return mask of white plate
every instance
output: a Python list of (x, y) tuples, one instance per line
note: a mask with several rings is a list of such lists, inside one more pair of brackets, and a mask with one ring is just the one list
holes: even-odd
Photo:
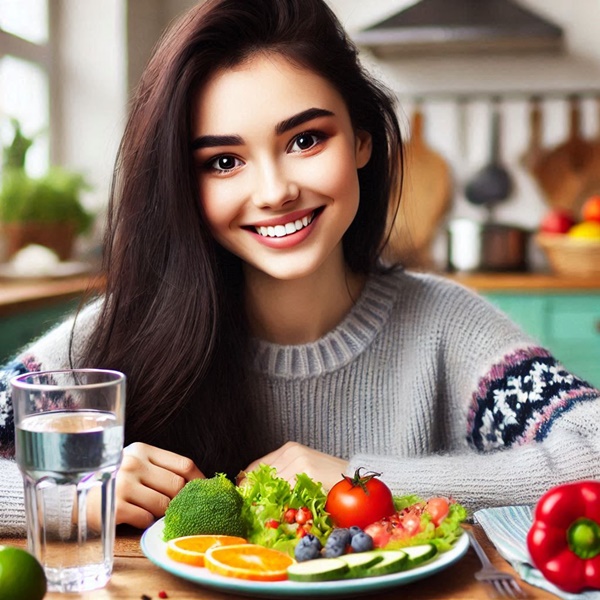
[(34, 279), (50, 279), (63, 278), (86, 273), (90, 271), (90, 265), (83, 262), (69, 261), (65, 261), (56, 264), (51, 272), (37, 274), (21, 270), (17, 270), (11, 262), (0, 264), (0, 277), (10, 279), (17, 279), (21, 280)]
[(390, 575), (337, 581), (304, 583), (288, 581), (272, 582), (257, 582), (226, 577), (215, 574), (202, 567), (196, 567), (177, 562), (168, 557), (166, 553), (166, 544), (163, 540), (164, 521), (161, 519), (144, 532), (141, 541), (142, 551), (152, 562), (170, 573), (182, 578), (219, 591), (259, 597), (273, 597), (342, 596), (347, 597), (372, 593), (403, 585), (427, 577), (448, 567), (460, 559), (468, 551), (469, 543), (467, 535), (463, 533), (452, 549), (438, 555), (430, 561), (413, 569)]

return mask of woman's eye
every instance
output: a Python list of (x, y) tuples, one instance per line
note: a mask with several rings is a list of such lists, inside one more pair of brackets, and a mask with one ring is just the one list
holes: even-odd
[(227, 155), (223, 155), (215, 158), (208, 162), (207, 165), (209, 169), (220, 172), (227, 172), (232, 170), (241, 164), (240, 160), (232, 156)]
[(300, 152), (305, 151), (310, 149), (321, 141), (322, 137), (314, 133), (301, 133), (294, 139), (290, 147), (290, 152)]

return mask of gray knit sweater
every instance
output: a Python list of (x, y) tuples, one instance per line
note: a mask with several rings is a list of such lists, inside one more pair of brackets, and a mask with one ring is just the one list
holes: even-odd
[[(272, 448), (292, 440), (350, 461), (349, 473), (360, 467), (379, 472), (396, 494), (449, 495), (473, 510), (485, 506), (533, 503), (550, 487), (566, 480), (600, 477), (600, 393), (564, 367), (495, 308), (469, 290), (440, 277), (395, 271), (388, 275), (372, 275), (356, 305), (336, 328), (314, 343), (286, 347), (255, 340), (254, 367), (261, 392), (257, 409), (264, 419), (263, 430)], [(0, 444), (14, 434), (7, 382), (11, 374), (37, 369), (65, 367), (71, 322), (66, 322), (34, 344), (4, 371), (4, 388), (0, 382)], [(0, 533), (22, 534), (24, 525), (21, 478), (11, 459), (0, 460)], [(76, 342), (81, 343), (97, 311), (92, 306), (78, 320)]]

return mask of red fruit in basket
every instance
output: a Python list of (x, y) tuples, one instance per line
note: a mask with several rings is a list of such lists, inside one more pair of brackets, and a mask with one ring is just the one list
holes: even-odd
[(589, 221), (600, 222), (600, 194), (589, 197), (584, 203), (581, 210), (582, 217), (584, 221)]
[(568, 232), (571, 227), (575, 224), (575, 220), (572, 215), (568, 211), (561, 209), (553, 209), (545, 215), (540, 224), (539, 230), (544, 233), (561, 234)]

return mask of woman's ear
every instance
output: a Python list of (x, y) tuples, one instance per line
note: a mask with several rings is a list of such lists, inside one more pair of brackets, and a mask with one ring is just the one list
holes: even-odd
[(356, 165), (359, 169), (365, 166), (370, 160), (372, 149), (372, 137), (370, 133), (364, 130), (358, 129), (355, 134), (355, 153)]

